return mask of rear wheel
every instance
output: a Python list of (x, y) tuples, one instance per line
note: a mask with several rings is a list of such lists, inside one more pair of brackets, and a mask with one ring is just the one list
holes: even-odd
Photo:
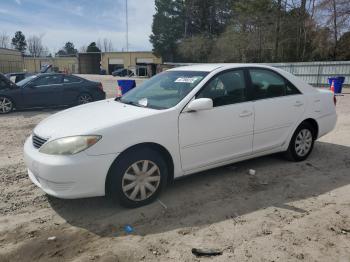
[(79, 105), (82, 104), (84, 104), (92, 102), (93, 100), (91, 95), (87, 93), (83, 93), (78, 96), (78, 101), (77, 101)]
[(2, 96), (0, 96), (0, 114), (6, 114), (12, 111), (13, 109), (13, 104), (12, 100), (6, 97)]
[(297, 129), (293, 135), (288, 149), (286, 153), (287, 158), (293, 161), (302, 161), (306, 159), (311, 153), (314, 145), (314, 142), (316, 138), (316, 133), (312, 125), (306, 122), (300, 125)]
[(122, 205), (126, 207), (136, 207), (148, 204), (149, 203), (156, 199), (167, 180), (168, 170), (165, 162), (161, 155), (156, 151), (146, 148), (140, 148), (128, 152), (117, 159), (110, 170), (109, 177), (107, 183), (109, 194)]

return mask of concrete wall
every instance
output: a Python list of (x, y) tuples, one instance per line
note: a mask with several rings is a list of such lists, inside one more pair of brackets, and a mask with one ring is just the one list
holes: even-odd
[(15, 72), (19, 72), (23, 71), (24, 66), (22, 54), (19, 51), (10, 49), (0, 48), (0, 72), (3, 73)]
[(135, 68), (137, 63), (138, 58), (139, 59), (144, 59), (148, 60), (147, 63), (160, 64), (162, 63), (162, 59), (160, 57), (156, 57), (152, 52), (106, 52), (101, 54), (101, 64), (102, 68), (106, 69), (108, 74), (112, 73), (108, 70), (109, 61), (113, 59), (119, 59), (123, 61), (124, 68)]
[(35, 57), (37, 58), (29, 57), (25, 57), (24, 60), (24, 69), (29, 72), (39, 72), (41, 68), (41, 66), (47, 64), (51, 64), (55, 67), (58, 67), (59, 72), (60, 71), (66, 71), (69, 73), (79, 73), (78, 58), (74, 57), (55, 57), (51, 58), (43, 57)]

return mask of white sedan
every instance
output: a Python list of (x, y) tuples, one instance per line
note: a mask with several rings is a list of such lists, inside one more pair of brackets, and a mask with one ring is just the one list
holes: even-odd
[(61, 198), (77, 198), (109, 195), (119, 200), (122, 205), (132, 207), (143, 205), (153, 201), (167, 182), (185, 175), (272, 153), (283, 152), (292, 160), (301, 161), (307, 158), (313, 149), (314, 141), (332, 130), (336, 123), (336, 115), (334, 95), (331, 91), (313, 88), (296, 77), (282, 70), (266, 66), (247, 64), (207, 64), (176, 68), (157, 75), (118, 99), (110, 99), (76, 107), (60, 112), (42, 121), (35, 129), (24, 145), (24, 153), (30, 179), (48, 194)]

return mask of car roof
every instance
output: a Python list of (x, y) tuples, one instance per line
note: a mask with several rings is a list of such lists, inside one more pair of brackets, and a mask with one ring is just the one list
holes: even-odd
[(9, 75), (13, 76), (14, 75), (18, 75), (27, 74), (27, 72), (10, 72), (12, 73), (7, 73), (4, 75)]
[(259, 64), (236, 63), (222, 63), (220, 64), (195, 64), (186, 66), (182, 66), (171, 69), (168, 71), (196, 71), (211, 72), (216, 70), (220, 68), (223, 69), (229, 69), (247, 67), (256, 67), (272, 69), (273, 67), (268, 66)]

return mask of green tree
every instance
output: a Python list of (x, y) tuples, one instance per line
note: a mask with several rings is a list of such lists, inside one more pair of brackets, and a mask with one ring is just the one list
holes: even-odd
[(12, 45), (15, 49), (19, 51), (20, 51), (23, 55), (27, 47), (27, 43), (24, 35), (21, 31), (17, 31), (12, 39)]
[(184, 35), (184, 30), (185, 26), (184, 19), (184, 0), (155, 0), (156, 12), (153, 17), (152, 31), (152, 35), (150, 37), (150, 41), (153, 45), (153, 52), (157, 55), (162, 56), (163, 60), (168, 61), (174, 61), (177, 56), (177, 43)]
[(89, 44), (87, 48), (86, 52), (101, 52), (101, 50), (97, 47), (96, 42), (93, 42)]
[(56, 56), (75, 56), (78, 52), (76, 48), (75, 50), (74, 44), (71, 42), (66, 42), (63, 48), (59, 50), (56, 54)]
[(338, 47), (337, 45), (338, 50), (337, 53), (338, 55), (338, 59), (341, 60), (349, 61), (350, 59), (350, 31), (349, 31), (345, 33), (344, 33), (339, 40)]

